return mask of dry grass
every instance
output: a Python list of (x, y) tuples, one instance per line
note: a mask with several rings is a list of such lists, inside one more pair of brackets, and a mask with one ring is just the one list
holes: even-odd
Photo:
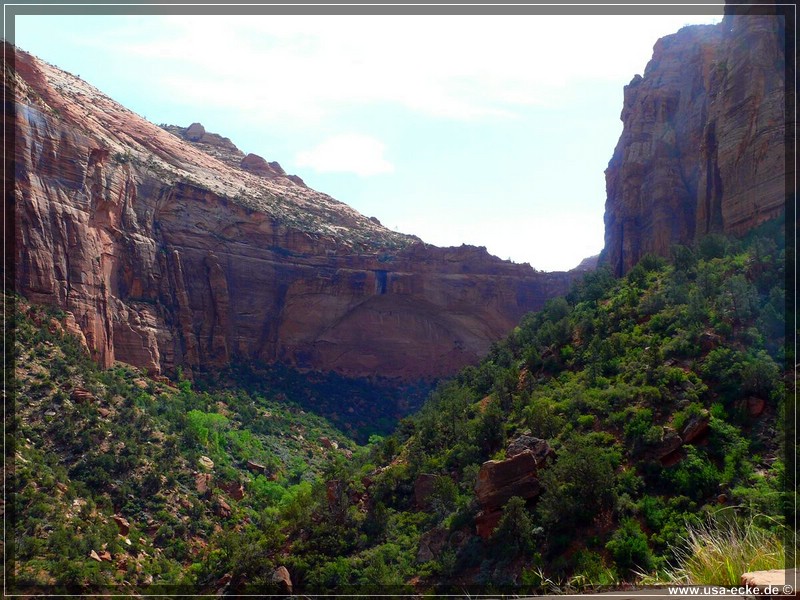
[(679, 554), (676, 566), (667, 572), (667, 578), (671, 583), (734, 586), (739, 585), (743, 573), (755, 571), (786, 568), (784, 540), (780, 534), (757, 527), (752, 520), (745, 523), (735, 519), (723, 519), (712, 516), (705, 524), (689, 526), (686, 537), (686, 548)]

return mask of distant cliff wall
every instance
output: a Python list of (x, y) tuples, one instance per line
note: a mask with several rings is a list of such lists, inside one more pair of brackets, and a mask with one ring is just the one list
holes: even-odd
[(678, 32), (658, 40), (643, 76), (637, 75), (624, 90), (623, 131), (606, 172), (605, 247), (600, 260), (611, 265), (618, 274), (626, 273), (647, 252), (666, 256), (674, 243), (689, 243), (708, 232), (740, 233), (781, 214), (786, 202), (786, 131), (794, 123), (787, 123), (785, 85), (785, 24), (782, 17), (765, 14), (728, 14), (719, 25), (685, 27)]
[(438, 248), (389, 230), (329, 197), (306, 187), (302, 181), (254, 155), (243, 156), (227, 139), (207, 133), (198, 125), (171, 134), (123, 108), (84, 82), (19, 51), (14, 67), (5, 64), (4, 77), (15, 134), (13, 193), (15, 206), (15, 281), (17, 291), (31, 300), (71, 311), (96, 359), (106, 367), (118, 359), (157, 373), (178, 366), (220, 367), (235, 359), (252, 359), (356, 376), (379, 375), (409, 379), (447, 375), (480, 358), (494, 341), (507, 334), (525, 312), (541, 307), (547, 299), (565, 293), (573, 276), (565, 273), (543, 273), (493, 257), (480, 247)]

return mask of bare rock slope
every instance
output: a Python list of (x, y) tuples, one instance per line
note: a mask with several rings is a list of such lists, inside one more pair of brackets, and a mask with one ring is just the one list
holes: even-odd
[(647, 252), (666, 256), (674, 243), (686, 244), (709, 232), (740, 234), (782, 213), (787, 197), (786, 131), (794, 125), (787, 121), (785, 35), (784, 22), (776, 15), (758, 14), (727, 15), (719, 25), (691, 26), (658, 40), (643, 76), (637, 75), (624, 90), (623, 131), (606, 172), (607, 196), (605, 220), (605, 247), (602, 257), (619, 275), (628, 271)]
[(13, 189), (15, 213), (15, 274), (16, 290), (33, 301), (59, 307), (72, 313), (92, 353), (104, 366), (120, 360), (157, 373), (178, 366), (219, 367), (236, 358), (283, 362), (300, 367), (359, 376), (377, 374), (408, 379), (446, 375), (477, 359), (514, 326), (522, 314), (565, 292), (572, 274), (536, 272), (532, 267), (503, 261), (476, 247), (438, 248), (390, 230), (284, 172), (279, 164), (239, 151), (229, 139), (207, 132), (198, 124), (167, 131), (130, 112), (83, 81), (19, 50), (13, 63), (4, 66), (9, 131), (14, 131)]

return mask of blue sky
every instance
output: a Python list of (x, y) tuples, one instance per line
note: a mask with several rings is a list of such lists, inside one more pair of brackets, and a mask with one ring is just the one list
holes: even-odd
[(331, 16), (17, 16), (15, 42), (20, 47), (80, 77), (151, 122), (184, 125), (199, 121), (210, 131), (229, 137), (242, 151), (257, 153), (300, 176), (312, 187), (345, 202), (389, 227), (438, 245), (476, 244), (505, 259), (528, 263), (540, 270), (565, 270), (603, 249), (604, 173), (620, 133), (623, 86), (644, 69), (657, 39), (687, 24), (719, 22), (722, 7), (715, 16)]

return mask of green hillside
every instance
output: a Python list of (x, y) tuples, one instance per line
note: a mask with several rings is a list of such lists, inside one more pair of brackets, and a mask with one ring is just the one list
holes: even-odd
[[(234, 563), (246, 569), (257, 560), (260, 572), (252, 582), (270, 585), (272, 553), (287, 539), (279, 524), (310, 505), (333, 453), (364, 452), (325, 420), (283, 399), (281, 403), (241, 391), (194, 392), (189, 381), (154, 380), (124, 364), (102, 372), (90, 359), (78, 340), (63, 330), (61, 314), (8, 297), (6, 306), (17, 305), (13, 331), (15, 376), (6, 392), (15, 406), (5, 449), (14, 501), (7, 508), (14, 526), (14, 542), (6, 549), (14, 567), (12, 583), (17, 589), (51, 593), (72, 591), (117, 589), (123, 594), (154, 583), (171, 592), (181, 585), (193, 590), (215, 585), (218, 571)], [(127, 532), (114, 521), (115, 514), (128, 522)], [(249, 537), (258, 538), (258, 549), (246, 544)]]
[[(207, 387), (197, 392), (189, 381), (155, 381), (127, 366), (99, 372), (54, 314), (17, 299), (13, 436), (7, 439), (14, 534), (7, 552), (14, 561), (14, 587), (30, 591), (107, 590), (280, 591), (272, 576), (280, 565), (288, 569), (295, 593), (505, 592), (512, 593), (588, 589), (626, 582), (691, 579), (691, 534), (738, 531), (756, 541), (758, 562), (741, 564), (776, 569), (786, 560), (783, 543), (796, 501), (786, 486), (793, 483), (794, 432), (786, 430), (785, 412), (793, 413), (793, 355), (787, 356), (784, 225), (775, 221), (739, 241), (711, 235), (692, 248), (675, 247), (669, 260), (647, 256), (622, 280), (602, 268), (586, 276), (570, 294), (529, 315), (481, 363), (440, 384), (418, 412), (401, 420), (392, 434), (360, 446), (311, 410), (307, 395), (293, 400), (290, 386), (275, 390), (267, 376), (240, 388)], [(533, 438), (547, 452), (523, 484), (495, 495), (492, 506), (476, 490), (476, 480), (486, 481), (486, 460), (502, 466)], [(742, 567), (731, 562), (701, 583), (719, 583)], [(121, 536), (120, 517), (131, 525)], [(367, 437), (363, 426), (349, 431)]]

